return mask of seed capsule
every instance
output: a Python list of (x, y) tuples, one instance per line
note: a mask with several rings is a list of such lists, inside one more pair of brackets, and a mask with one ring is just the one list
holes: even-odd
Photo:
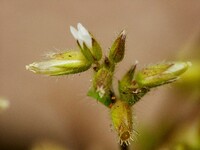
[(127, 145), (130, 144), (130, 140), (132, 140), (132, 135), (133, 131), (132, 124), (132, 113), (131, 106), (130, 106), (126, 103), (120, 100), (117, 100), (115, 104), (111, 107), (111, 116), (113, 125), (118, 134), (119, 138), (119, 141), (121, 145), (124, 143)]

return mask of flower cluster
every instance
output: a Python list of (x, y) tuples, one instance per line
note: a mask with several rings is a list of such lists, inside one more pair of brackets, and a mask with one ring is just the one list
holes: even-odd
[(102, 58), (102, 51), (101, 47), (97, 41), (91, 33), (87, 30), (80, 23), (77, 25), (77, 29), (71, 26), (70, 30), (73, 36), (76, 40), (80, 50), (78, 51), (72, 50), (54, 54), (50, 55), (48, 60), (37, 62), (31, 64), (26, 66), (26, 70), (27, 69), (35, 73), (48, 75), (53, 76), (73, 74), (85, 71), (91, 68), (94, 70), (94, 75), (92, 79), (92, 85), (87, 94), (89, 96), (97, 100), (110, 109), (110, 113), (112, 120), (113, 125), (118, 134), (120, 144), (124, 144), (128, 145), (133, 137), (134, 130), (132, 126), (133, 122), (132, 111), (132, 106), (137, 102), (148, 92), (153, 88), (159, 86), (166, 84), (171, 83), (179, 79), (179, 76), (185, 72), (191, 64), (190, 62), (174, 62), (158, 63), (158, 64), (149, 66), (138, 71), (136, 75), (135, 74), (137, 63), (132, 66), (118, 82), (118, 86), (119, 96), (116, 95), (116, 91), (114, 91), (113, 84), (113, 78), (115, 70), (117, 64), (123, 60), (125, 51), (126, 33), (124, 29), (118, 36), (111, 46), (110, 51), (108, 57)]

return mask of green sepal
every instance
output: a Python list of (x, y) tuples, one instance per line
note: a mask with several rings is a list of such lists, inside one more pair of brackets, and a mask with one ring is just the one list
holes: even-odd
[(98, 61), (102, 58), (102, 50), (100, 46), (96, 40), (92, 37), (92, 52), (93, 56), (97, 62)]
[(133, 80), (135, 72), (135, 71), (137, 64), (136, 64), (132, 66), (131, 67), (126, 73), (120, 81), (123, 85), (130, 85)]
[(82, 48), (77, 40), (77, 43), (82, 53), (89, 62), (93, 63), (95, 60), (90, 50), (83, 41), (83, 46)]
[(81, 47), (78, 41), (77, 42), (78, 45), (81, 50), (81, 51), (86, 58), (91, 62), (94, 63), (92, 62), (99, 61), (102, 57), (102, 50), (100, 46), (96, 40), (92, 37), (91, 39), (92, 41), (92, 47), (90, 48), (88, 48), (86, 44), (84, 43), (86, 42), (83, 42), (83, 46)]

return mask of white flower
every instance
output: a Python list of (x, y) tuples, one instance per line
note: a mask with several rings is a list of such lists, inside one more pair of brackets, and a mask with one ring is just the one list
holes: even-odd
[(70, 30), (73, 36), (77, 41), (78, 39), (78, 42), (83, 49), (83, 43), (85, 43), (88, 48), (91, 49), (92, 47), (92, 38), (90, 34), (81, 23), (78, 23), (77, 25), (77, 29), (76, 29), (72, 26), (70, 26)]

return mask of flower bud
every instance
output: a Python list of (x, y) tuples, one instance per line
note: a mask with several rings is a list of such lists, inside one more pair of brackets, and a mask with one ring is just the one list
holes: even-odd
[(132, 141), (133, 132), (132, 123), (133, 125), (132, 117), (132, 113), (131, 106), (130, 106), (126, 103), (122, 101), (118, 100), (117, 100), (115, 104), (111, 107), (111, 117), (113, 125), (118, 134), (119, 138), (119, 141), (121, 145), (125, 143), (126, 145), (130, 144), (130, 138)]
[(119, 82), (118, 85), (120, 95), (120, 99), (125, 102), (131, 106), (137, 102), (148, 92), (149, 92), (149, 89), (147, 88), (142, 88), (138, 87), (138, 84), (133, 80), (136, 67), (137, 63), (135, 65), (131, 67)]
[(159, 64), (151, 66), (145, 68), (137, 73), (136, 77), (136, 81), (140, 87), (155, 87), (164, 84), (170, 83), (176, 81), (179, 77), (182, 74), (186, 71), (191, 64), (190, 62), (170, 62), (168, 63)]
[(126, 34), (124, 29), (119, 35), (115, 41), (114, 42), (110, 50), (109, 57), (110, 61), (116, 63), (120, 62), (124, 57), (125, 48), (125, 44)]
[(77, 30), (73, 27), (71, 25), (70, 30), (71, 32), (74, 37), (77, 41), (78, 45), (81, 50), (83, 54), (90, 62), (99, 61), (102, 57), (102, 50), (100, 46), (95, 39), (87, 30), (88, 29), (84, 29), (86, 28), (81, 25), (83, 24), (78, 23), (77, 28), (79, 30)]
[(35, 62), (26, 66), (26, 69), (31, 71), (35, 73), (48, 75), (53, 76), (64, 75), (69, 74), (73, 74), (77, 73), (82, 72), (89, 69), (91, 65), (91, 64), (83, 55), (80, 51), (69, 51), (65, 52), (56, 54), (53, 54), (49, 56), (51, 59), (44, 61), (39, 62)]

